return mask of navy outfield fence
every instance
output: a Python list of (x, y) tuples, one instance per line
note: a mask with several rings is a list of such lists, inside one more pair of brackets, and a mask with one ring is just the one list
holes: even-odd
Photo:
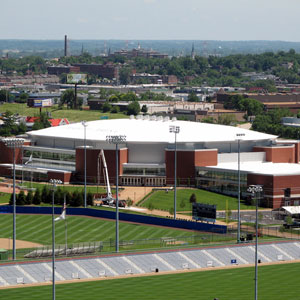
[[(119, 212), (119, 221), (126, 221), (150, 225), (155, 225), (176, 228), (209, 232), (223, 234), (227, 234), (227, 226), (211, 224), (212, 223), (204, 223), (192, 221), (178, 220), (142, 215), (125, 213)], [(66, 213), (68, 215), (77, 215), (94, 217), (110, 219), (115, 219), (115, 211), (110, 211), (87, 208), (72, 208), (68, 207)], [(28, 206), (16, 206), (16, 212), (20, 214), (52, 214), (52, 207)], [(0, 213), (13, 213), (13, 207), (7, 205), (5, 206), (0, 206)], [(61, 214), (63, 208), (59, 207), (54, 207), (55, 214)]]

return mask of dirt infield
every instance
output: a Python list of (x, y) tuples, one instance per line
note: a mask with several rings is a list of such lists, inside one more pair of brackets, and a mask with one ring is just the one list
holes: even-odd
[[(42, 244), (35, 243), (27, 241), (20, 240), (16, 240), (16, 247), (17, 249), (28, 248), (33, 248), (43, 246)], [(12, 248), (13, 240), (9, 238), (0, 238), (0, 248), (8, 250), (11, 250)]]

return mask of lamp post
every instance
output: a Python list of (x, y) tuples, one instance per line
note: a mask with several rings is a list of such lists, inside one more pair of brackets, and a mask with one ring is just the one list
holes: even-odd
[(176, 196), (177, 178), (177, 135), (180, 131), (180, 126), (169, 125), (169, 132), (175, 134), (175, 143), (174, 160), (174, 219), (176, 219)]
[(119, 183), (118, 182), (119, 173), (118, 162), (118, 144), (127, 142), (126, 141), (126, 136), (124, 135), (113, 135), (109, 136), (106, 136), (106, 141), (111, 144), (115, 144), (116, 146), (116, 238), (115, 251), (118, 252), (119, 252), (119, 206), (118, 187)]
[(87, 205), (87, 201), (86, 184), (86, 129), (87, 125), (86, 121), (82, 121), (82, 124), (84, 128), (84, 206), (86, 209)]
[(258, 201), (260, 198), (260, 194), (263, 190), (263, 187), (260, 185), (250, 185), (247, 190), (247, 191), (251, 193), (252, 197), (255, 199), (256, 203), (256, 232), (255, 251), (255, 300), (257, 300), (258, 290), (258, 247)]
[(54, 201), (55, 191), (57, 184), (62, 184), (62, 181), (60, 180), (54, 179), (50, 179), (50, 184), (52, 184), (52, 299), (55, 300), (55, 259), (55, 229), (54, 210)]
[(24, 143), (24, 139), (16, 138), (8, 138), (3, 140), (6, 146), (13, 149), (13, 260), (16, 260), (16, 183), (16, 176), (15, 167), (16, 161), (15, 154), (16, 148), (20, 148), (22, 147)]
[(241, 137), (245, 136), (245, 134), (243, 133), (238, 133), (236, 134), (238, 145), (238, 224), (237, 239), (237, 243), (240, 243), (240, 235), (241, 229), (240, 212), (240, 193), (241, 195), (240, 187), (241, 183), (240, 185), (240, 145)]

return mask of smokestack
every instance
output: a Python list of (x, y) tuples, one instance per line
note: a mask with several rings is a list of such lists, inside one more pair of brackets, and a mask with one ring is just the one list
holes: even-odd
[(68, 55), (68, 46), (67, 35), (65, 35), (64, 48), (64, 56), (67, 57)]

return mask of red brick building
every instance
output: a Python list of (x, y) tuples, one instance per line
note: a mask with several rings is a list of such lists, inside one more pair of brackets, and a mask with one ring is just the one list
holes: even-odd
[[(143, 119), (140, 115), (137, 119), (106, 120), (87, 122), (86, 133), (86, 161), (87, 181), (93, 184), (104, 183), (103, 164), (100, 153), (103, 148), (108, 168), (109, 179), (112, 184), (116, 182), (116, 156), (115, 145), (106, 142), (107, 136), (116, 135), (126, 135), (126, 142), (119, 143), (118, 157), (119, 181), (120, 185), (145, 186), (166, 186), (174, 184), (175, 148), (175, 134), (169, 132), (170, 127), (175, 126), (180, 131), (176, 136), (177, 162), (177, 181), (179, 186), (194, 186), (230, 195), (237, 196), (238, 184), (238, 155), (240, 155), (241, 193), (243, 198), (249, 197), (247, 190), (248, 184), (263, 184), (263, 201), (266, 206), (275, 208), (286, 205), (300, 205), (300, 177), (299, 152), (300, 146), (298, 141), (278, 141), (276, 136), (256, 132), (229, 126), (182, 121), (171, 121), (167, 118), (152, 119), (147, 116)], [(34, 180), (41, 180), (46, 181), (52, 178), (60, 179), (65, 182), (84, 182), (84, 128), (81, 123), (67, 125), (29, 132), (24, 148), (16, 150), (17, 176), (21, 176), (22, 171), (24, 178), (32, 176)], [(11, 176), (12, 168), (12, 149), (5, 147), (4, 142), (0, 142), (0, 175)], [(240, 142), (240, 153), (238, 153), (237, 134), (245, 134)]]

